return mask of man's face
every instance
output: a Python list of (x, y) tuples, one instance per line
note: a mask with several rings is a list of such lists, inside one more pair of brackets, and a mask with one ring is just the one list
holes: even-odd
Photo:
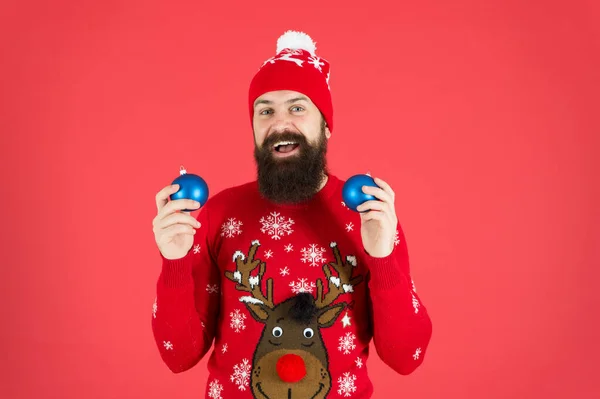
[(253, 128), (255, 143), (254, 155), (257, 165), (259, 189), (264, 196), (277, 203), (297, 203), (311, 198), (320, 188), (323, 176), (326, 171), (326, 160), (327, 142), (330, 137), (330, 132), (319, 110), (306, 95), (293, 91), (273, 91), (260, 96), (254, 103)]

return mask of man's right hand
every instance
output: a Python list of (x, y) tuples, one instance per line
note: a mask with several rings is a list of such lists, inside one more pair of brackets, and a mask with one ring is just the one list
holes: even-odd
[(198, 221), (188, 212), (182, 210), (187, 209), (200, 209), (200, 203), (187, 199), (169, 200), (169, 197), (179, 189), (179, 185), (168, 185), (158, 192), (156, 196), (157, 214), (153, 221), (153, 229), (157, 245), (162, 255), (168, 259), (178, 259), (184, 257), (192, 247), (196, 230), (200, 226)]

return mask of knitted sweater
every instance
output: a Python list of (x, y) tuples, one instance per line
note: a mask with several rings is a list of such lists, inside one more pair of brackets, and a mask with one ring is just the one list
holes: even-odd
[(196, 217), (201, 224), (194, 237), (194, 244), (185, 257), (174, 260), (162, 259), (162, 270), (158, 278), (152, 316), (152, 329), (162, 359), (171, 371), (177, 373), (190, 369), (215, 345), (208, 362), (209, 373), (205, 398), (369, 398), (374, 390), (366, 366), (371, 338), (381, 360), (398, 373), (404, 375), (411, 373), (422, 363), (432, 334), (432, 323), (411, 279), (406, 241), (399, 223), (393, 253), (385, 258), (370, 257), (362, 245), (360, 215), (346, 207), (342, 199), (343, 181), (330, 173), (326, 185), (312, 200), (299, 205), (276, 205), (262, 198), (254, 182), (223, 190), (209, 199)]

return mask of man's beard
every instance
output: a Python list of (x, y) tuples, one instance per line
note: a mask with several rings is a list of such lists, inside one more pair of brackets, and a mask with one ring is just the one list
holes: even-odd
[[(325, 120), (322, 121), (320, 138), (316, 144), (310, 144), (303, 135), (294, 133), (287, 130), (277, 134), (270, 135), (263, 143), (261, 147), (255, 145), (254, 156), (257, 166), (257, 177), (259, 189), (262, 196), (276, 203), (291, 204), (303, 202), (313, 197), (319, 190), (324, 176), (327, 172), (326, 154), (327, 150), (327, 140), (325, 136)], [(298, 154), (283, 158), (277, 158), (273, 156), (273, 145), (279, 141), (293, 141), (299, 144)]]

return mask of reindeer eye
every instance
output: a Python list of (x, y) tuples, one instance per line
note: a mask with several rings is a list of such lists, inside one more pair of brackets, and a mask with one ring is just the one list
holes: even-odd
[(283, 333), (283, 331), (281, 327), (274, 327), (272, 331), (273, 336), (277, 337), (281, 337)]
[(306, 328), (303, 333), (304, 337), (307, 338), (312, 338), (314, 334), (314, 333), (313, 329), (309, 328)]

